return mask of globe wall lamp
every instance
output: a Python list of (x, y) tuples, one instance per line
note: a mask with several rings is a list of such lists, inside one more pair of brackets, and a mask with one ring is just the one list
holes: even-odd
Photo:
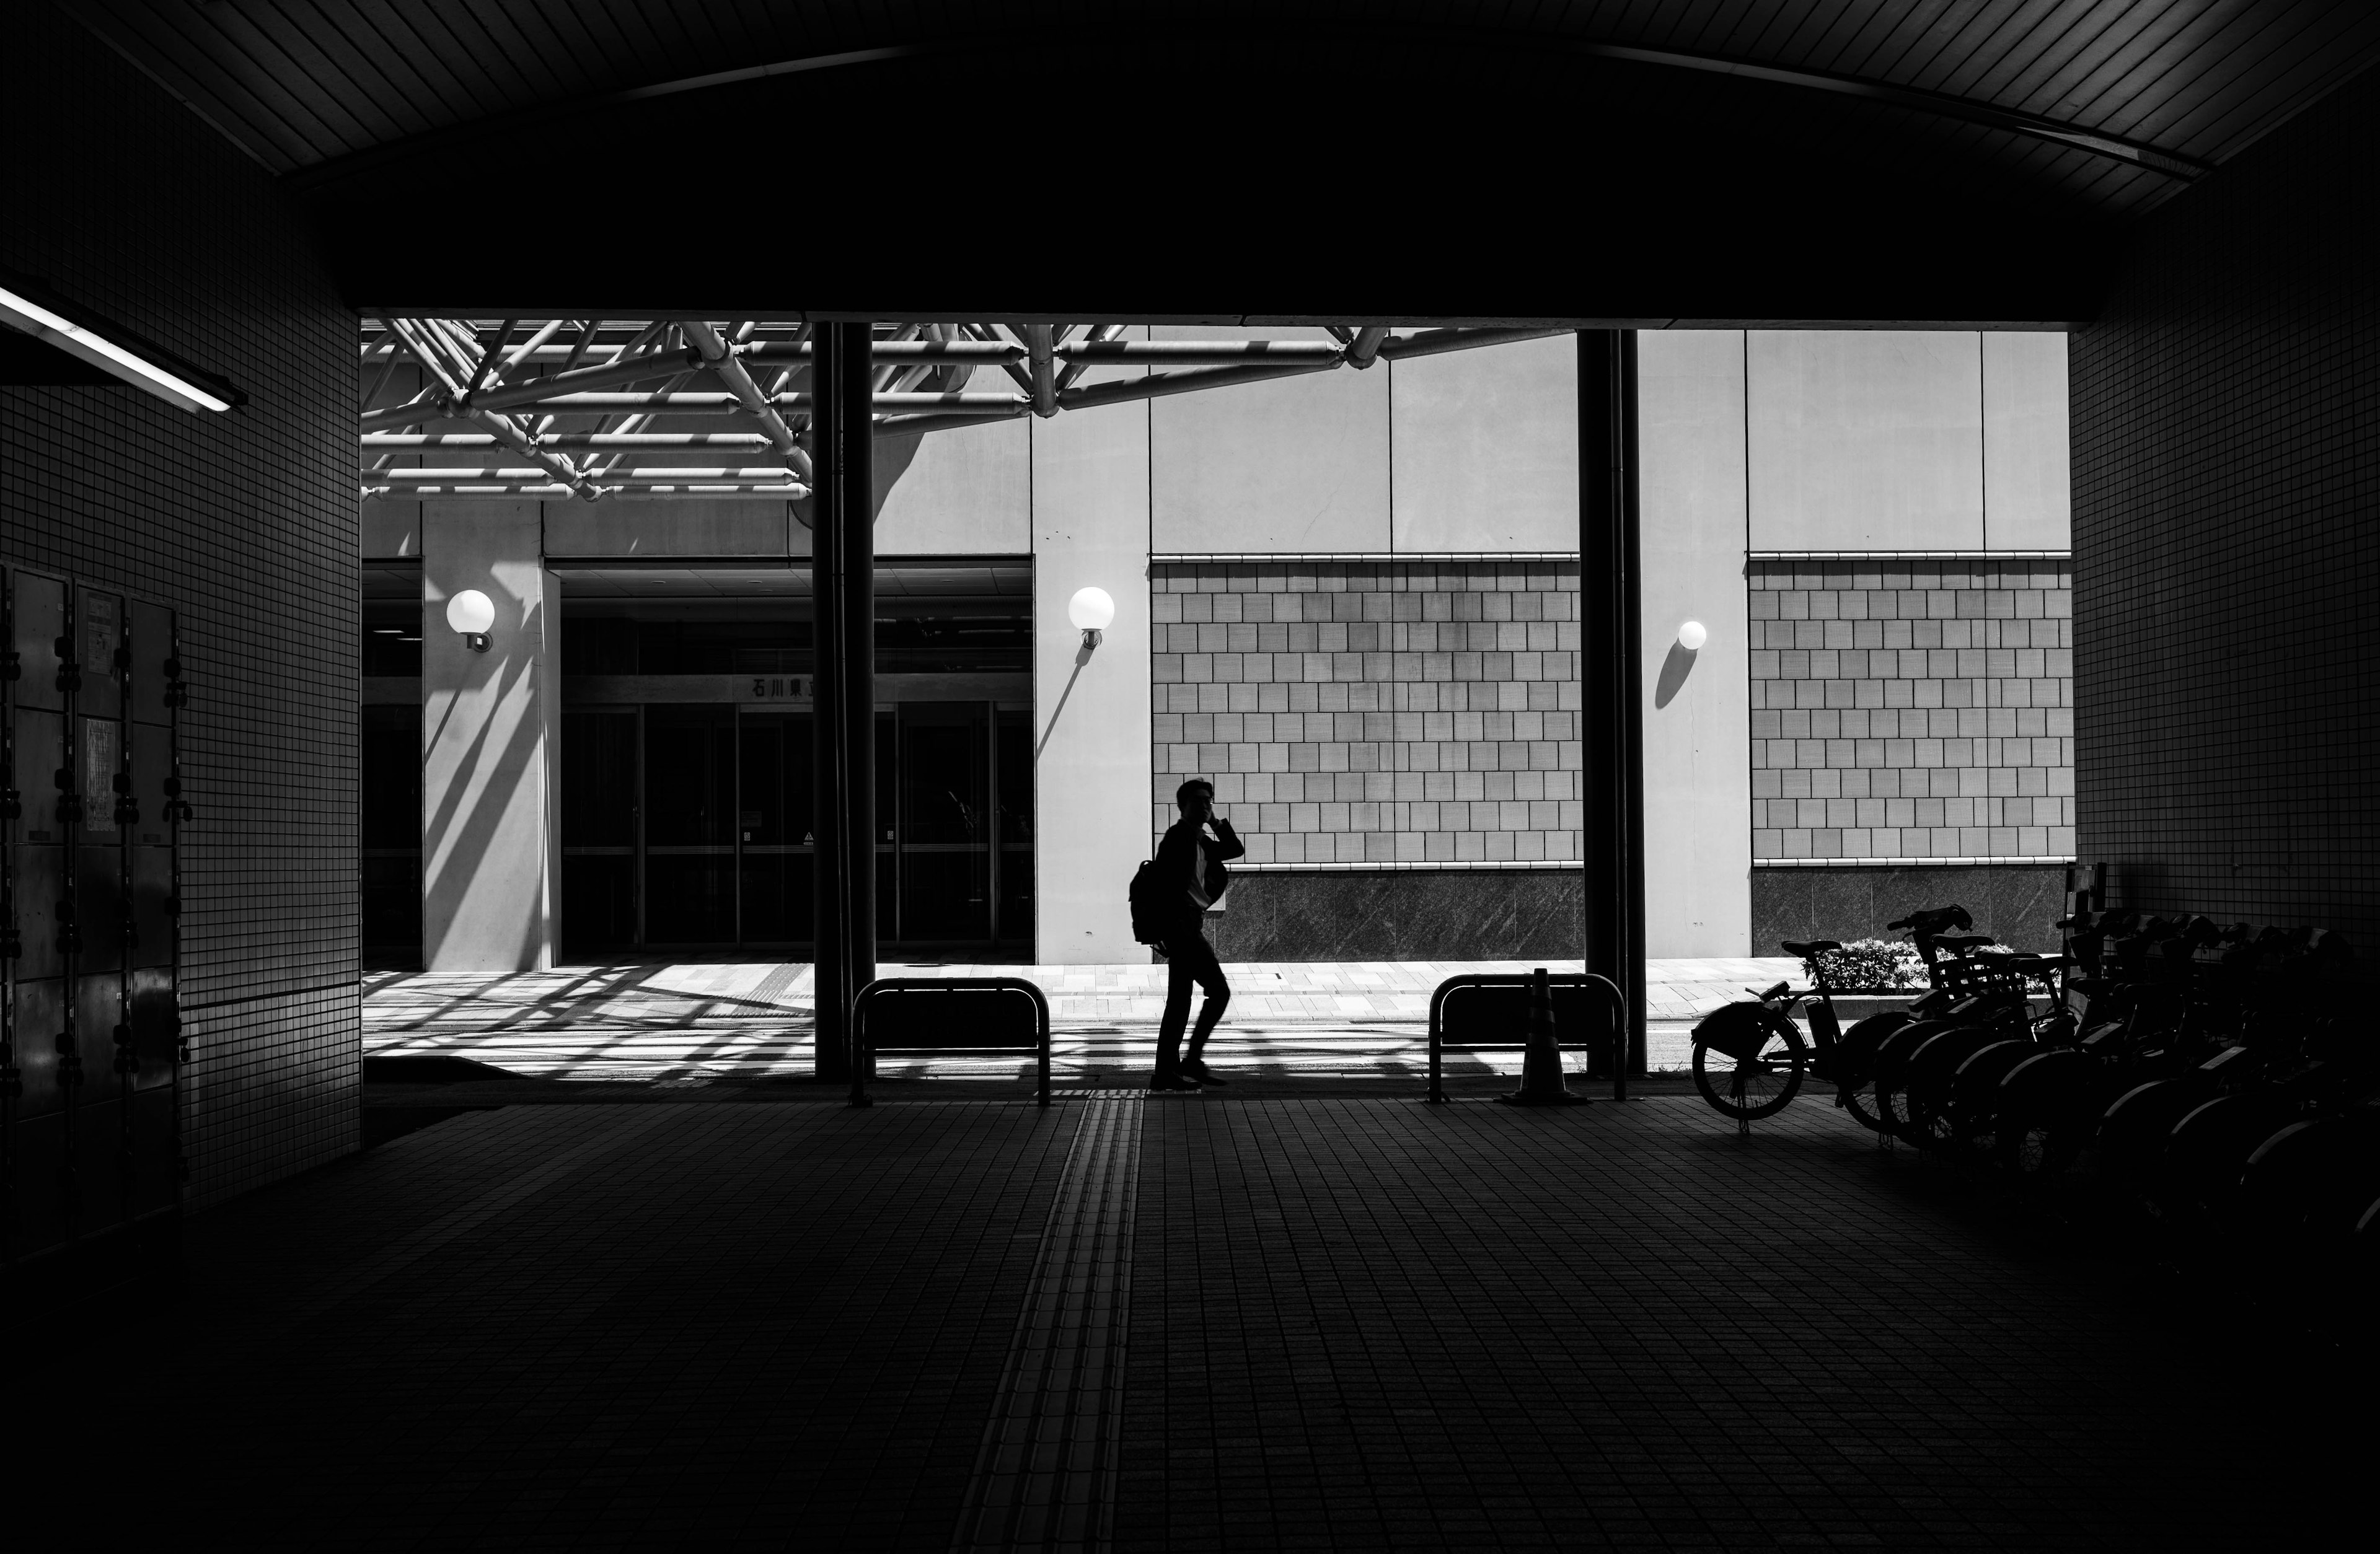
[(1681, 648), (1690, 652), (1698, 651), (1706, 642), (1709, 637), (1706, 629), (1700, 622), (1690, 620), (1682, 625), (1677, 633), (1676, 641)]
[(476, 652), (487, 652), (492, 645), (488, 633), (494, 621), (494, 608), (488, 596), (477, 590), (465, 590), (450, 598), (446, 607), (446, 618), (450, 627), (461, 635), (466, 650)]
[(1074, 594), (1069, 603), (1068, 612), (1070, 623), (1083, 633), (1083, 645), (1086, 650), (1097, 648), (1103, 639), (1103, 631), (1113, 620), (1116, 611), (1113, 600), (1106, 591), (1096, 587), (1086, 587)]

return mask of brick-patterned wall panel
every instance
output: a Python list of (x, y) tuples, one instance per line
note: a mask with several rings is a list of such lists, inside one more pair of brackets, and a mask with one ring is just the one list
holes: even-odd
[(2168, 206), (2141, 237), (2097, 323), (2073, 336), (2070, 350), (2077, 604), (2079, 806), (2082, 856), (2112, 863), (2114, 900), (2145, 909), (2204, 911), (2221, 919), (2315, 923), (2342, 929), (2368, 952), (2380, 941), (2380, 73), (2368, 72)]
[(2074, 845), (2071, 565), (2056, 560), (1752, 561), (1748, 565), (1755, 860), (2069, 857)]
[(1192, 774), (1214, 781), (1220, 807), (1246, 832), (1250, 864), (1350, 864), (1533, 862), (1577, 859), (1582, 824), (1577, 564), (1518, 560), (1505, 563), (1167, 564), (1154, 568), (1152, 827), (1157, 835), (1176, 817), (1172, 794)]
[(359, 1066), (356, 822), (358, 589), (354, 414), (356, 319), (342, 304), (301, 221), (255, 164), (55, 7), (16, 8), (0, 61), (0, 109), (8, 145), (29, 150), (0, 165), (0, 261), (234, 382), (249, 403), (224, 416), (186, 413), (128, 387), (0, 387), (0, 559), (169, 604), (177, 611), (191, 700), (180, 714), (184, 778), (197, 818), (183, 829), (183, 1003), (195, 1057), (183, 1083), (189, 1201), (207, 1202), (354, 1148)]

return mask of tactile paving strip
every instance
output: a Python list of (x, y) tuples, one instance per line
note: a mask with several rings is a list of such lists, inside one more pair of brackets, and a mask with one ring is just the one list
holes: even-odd
[(1043, 1234), (1033, 1279), (952, 1547), (954, 1551), (1030, 1549), (1070, 1551), (1106, 1548), (1111, 1542), (1115, 1468), (1121, 1427), (1134, 1218), (1136, 1201), (1143, 1107), (1137, 1091), (1090, 1091)]

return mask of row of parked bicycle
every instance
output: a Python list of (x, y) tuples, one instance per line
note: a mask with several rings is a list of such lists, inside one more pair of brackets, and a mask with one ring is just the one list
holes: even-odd
[(1952, 905), (1898, 921), (1925, 965), (1931, 989), (1909, 1005), (1840, 1026), (1828, 960), (1835, 941), (1782, 944), (1811, 969), (1812, 987), (1796, 992), (1783, 983), (1709, 1014), (1694, 1031), (1694, 1076), (1709, 1105), (1745, 1124), (1788, 1105), (1807, 1075), (1835, 1086), (1836, 1102), (1870, 1129), (1924, 1148), (1947, 1163), (2036, 1184), (2083, 1169), (2123, 1210), (2177, 1229), (2249, 1238), (2272, 1254), (2380, 1267), (2380, 1042), (2353, 949), (2338, 933), (2103, 910), (2061, 918), (2066, 954), (2013, 953), (1975, 933), (1968, 912)]

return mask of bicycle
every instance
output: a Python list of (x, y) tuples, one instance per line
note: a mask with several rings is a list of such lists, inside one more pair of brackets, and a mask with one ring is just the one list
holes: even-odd
[[(1868, 1058), (1883, 1038), (1909, 1018), (1897, 1011), (1869, 1016), (1843, 1032), (1824, 956), (1842, 947), (1839, 941), (1783, 941), (1779, 948), (1805, 963), (1813, 986), (1796, 993), (1783, 981), (1765, 990), (1748, 989), (1757, 1002), (1727, 1004), (1698, 1022), (1694, 1034), (1693, 1071), (1698, 1089), (1709, 1106), (1742, 1123), (1778, 1112), (1797, 1095), (1806, 1074), (1837, 1085), (1836, 1105), (1872, 1131), (1882, 1131), (1874, 1106)], [(1808, 1047), (1791, 1018), (1793, 1008), (1803, 1004), (1811, 1039)]]

